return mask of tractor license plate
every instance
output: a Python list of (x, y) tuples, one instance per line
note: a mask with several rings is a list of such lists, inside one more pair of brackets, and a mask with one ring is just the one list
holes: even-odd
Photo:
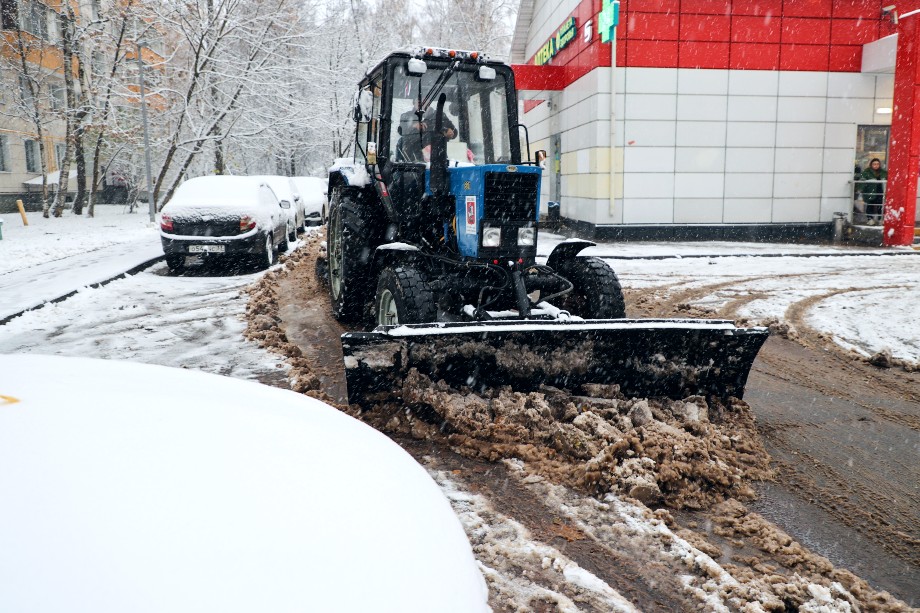
[(189, 245), (189, 253), (224, 253), (225, 249), (225, 245)]

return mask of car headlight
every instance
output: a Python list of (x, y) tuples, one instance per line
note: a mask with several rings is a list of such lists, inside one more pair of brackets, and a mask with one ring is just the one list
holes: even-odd
[(534, 246), (535, 242), (536, 232), (534, 227), (523, 227), (518, 229), (517, 240), (518, 246)]
[(487, 226), (483, 228), (482, 245), (484, 247), (499, 247), (501, 243), (501, 227), (493, 227)]

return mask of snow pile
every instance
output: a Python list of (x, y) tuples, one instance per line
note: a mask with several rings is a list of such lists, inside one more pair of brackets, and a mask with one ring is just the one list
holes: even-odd
[[(616, 386), (590, 386), (579, 395), (544, 386), (541, 392), (521, 393), (505, 389), (488, 390), (480, 395), (468, 389), (457, 390), (411, 370), (397, 401), (384, 403), (365, 413), (363, 418), (382, 430), (424, 438), (442, 438), (461, 453), (488, 459), (514, 457), (526, 460), (537, 473), (595, 494), (616, 491), (650, 504), (662, 502), (675, 508), (700, 508), (730, 497), (748, 499), (754, 496), (749, 481), (769, 477), (768, 458), (757, 436), (749, 406), (737, 399), (727, 404), (694, 396), (678, 402), (665, 399), (628, 399), (619, 394)], [(412, 407), (424, 420), (402, 410), (404, 406)]]

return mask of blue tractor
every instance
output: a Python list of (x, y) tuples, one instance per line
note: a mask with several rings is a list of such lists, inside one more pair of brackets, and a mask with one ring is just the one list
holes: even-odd
[(346, 333), (342, 338), (350, 402), (362, 403), (371, 395), (399, 386), (410, 368), (469, 389), (509, 384), (522, 389), (547, 384), (571, 388), (588, 383), (618, 384), (626, 394), (660, 395), (680, 398), (699, 393), (740, 397), (753, 359), (768, 333), (763, 328), (737, 329), (731, 322), (716, 320), (626, 320), (623, 294), (616, 274), (604, 260), (579, 254), (594, 243), (576, 239), (561, 242), (542, 264), (536, 257), (543, 150), (531, 158), (528, 132), (517, 120), (517, 96), (511, 67), (472, 52), (437, 49), (416, 49), (392, 53), (367, 74), (354, 98), (355, 148), (354, 158), (338, 160), (330, 170), (329, 191), (331, 197), (327, 241), (332, 309), (339, 321), (375, 327), (374, 331)]

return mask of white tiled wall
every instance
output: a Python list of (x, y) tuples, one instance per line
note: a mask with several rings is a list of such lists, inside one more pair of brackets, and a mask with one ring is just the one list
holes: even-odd
[(624, 137), (615, 137), (623, 152), (623, 217), (610, 223), (763, 223), (831, 221), (834, 212), (849, 210), (857, 124), (889, 123), (891, 117), (875, 114), (874, 110), (892, 97), (892, 76), (839, 73), (744, 71), (635, 68), (618, 69), (624, 76), (616, 97), (624, 113), (617, 118)]
[[(703, 70), (666, 68), (617, 68), (614, 74), (615, 95), (610, 99), (610, 68), (597, 68), (562, 92), (554, 93), (555, 108), (543, 103), (521, 118), (530, 130), (532, 149), (549, 149), (550, 135), (560, 133), (563, 158), (562, 215), (596, 224), (830, 222), (835, 211), (849, 210), (857, 124), (890, 124), (890, 116), (875, 114), (879, 106), (891, 106), (894, 76), (845, 73)], [(553, 3), (536, 3), (526, 53), (530, 58), (576, 7), (580, 0), (563, 0)], [(544, 206), (549, 197), (551, 174), (544, 173), (542, 196)], [(611, 143), (610, 130), (611, 101), (615, 131)], [(617, 176), (612, 187), (608, 169), (612, 166)]]

